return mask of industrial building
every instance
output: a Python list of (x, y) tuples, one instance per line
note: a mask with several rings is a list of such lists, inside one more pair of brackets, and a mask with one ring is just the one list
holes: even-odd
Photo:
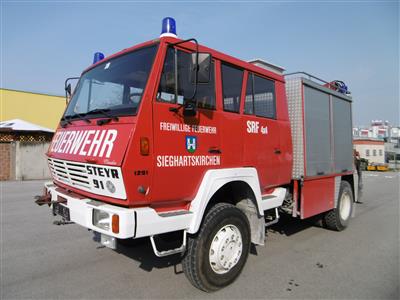
[(6, 89), (0, 89), (0, 122), (15, 119), (19, 119), (36, 125), (55, 130), (66, 106), (65, 97), (53, 95)]
[(49, 178), (49, 172), (44, 154), (47, 150), (51, 139), (66, 105), (65, 101), (65, 97), (20, 91), (5, 89), (0, 89), (0, 180), (9, 180), (42, 179)]
[(392, 126), (389, 121), (377, 120), (372, 120), (370, 126), (364, 127), (353, 127), (353, 137), (358, 138), (363, 138), (384, 139), (388, 142), (397, 143), (400, 137), (400, 127), (396, 126)]
[(354, 149), (359, 152), (361, 158), (363, 158), (368, 160), (371, 165), (371, 163), (380, 164), (384, 164), (385, 162), (385, 144), (383, 140), (368, 138), (362, 138), (358, 139), (354, 139), (353, 141)]
[[(354, 145), (356, 149), (360, 149), (360, 153), (362, 158), (368, 159), (370, 163), (386, 163), (390, 169), (399, 169), (398, 161), (400, 160), (400, 127), (391, 125), (389, 121), (377, 120), (372, 120), (370, 126), (366, 127), (354, 127), (353, 130)], [(382, 145), (384, 143), (383, 158), (379, 155)], [(377, 156), (373, 156), (375, 152)]]

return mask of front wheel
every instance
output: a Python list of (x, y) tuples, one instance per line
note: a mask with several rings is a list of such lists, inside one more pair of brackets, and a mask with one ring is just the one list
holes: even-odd
[(225, 203), (218, 203), (210, 209), (206, 215), (197, 237), (189, 237), (187, 253), (183, 260), (183, 270), (186, 276), (195, 287), (207, 292), (215, 291), (228, 285), (234, 281), (240, 274), (246, 262), (250, 247), (250, 227), (246, 215), (240, 210), (231, 204)]
[(333, 230), (340, 231), (344, 230), (348, 225), (352, 214), (353, 204), (353, 194), (352, 189), (350, 185), (347, 181), (342, 181), (340, 186), (340, 190), (337, 204), (335, 208), (324, 215), (324, 223), (326, 227)]

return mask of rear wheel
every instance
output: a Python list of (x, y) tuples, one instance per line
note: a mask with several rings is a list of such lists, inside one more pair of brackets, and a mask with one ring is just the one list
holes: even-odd
[(348, 225), (352, 214), (353, 204), (353, 193), (350, 184), (346, 181), (342, 181), (341, 183), (339, 195), (337, 204), (335, 208), (324, 215), (324, 223), (326, 227), (333, 230), (340, 231), (344, 230)]
[(246, 215), (240, 210), (231, 204), (223, 203), (219, 203), (210, 209), (206, 216), (198, 234), (196, 237), (189, 237), (187, 253), (183, 260), (183, 270), (188, 279), (195, 287), (208, 292), (217, 290), (226, 286), (233, 282), (240, 274), (246, 262), (250, 247), (250, 227)]

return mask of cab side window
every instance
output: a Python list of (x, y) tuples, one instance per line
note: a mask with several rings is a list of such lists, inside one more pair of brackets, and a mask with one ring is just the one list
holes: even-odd
[(222, 63), (221, 66), (222, 80), (223, 102), (223, 107), (225, 111), (234, 112), (238, 113), (239, 111), (243, 77), (244, 71), (229, 65)]
[[(157, 101), (182, 104), (184, 100), (192, 97), (195, 88), (195, 84), (191, 79), (190, 65), (191, 59), (191, 54), (180, 50), (176, 50), (173, 48), (168, 48), (160, 81), (157, 97)], [(197, 102), (199, 108), (215, 109), (215, 86), (214, 63), (211, 63), (211, 75), (209, 83), (205, 84), (198, 83), (195, 99)]]
[(275, 89), (275, 85), (274, 81), (264, 78), (258, 76), (250, 73), (248, 77), (246, 89), (245, 105), (245, 109), (244, 113), (258, 116), (263, 117), (274, 119), (276, 118), (276, 104)]

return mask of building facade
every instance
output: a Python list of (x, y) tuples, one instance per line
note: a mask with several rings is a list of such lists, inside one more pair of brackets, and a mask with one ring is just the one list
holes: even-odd
[(369, 163), (384, 164), (385, 162), (385, 144), (383, 140), (371, 139), (365, 138), (367, 139), (357, 139), (353, 140), (353, 145), (355, 150), (359, 152), (361, 158), (368, 159)]

